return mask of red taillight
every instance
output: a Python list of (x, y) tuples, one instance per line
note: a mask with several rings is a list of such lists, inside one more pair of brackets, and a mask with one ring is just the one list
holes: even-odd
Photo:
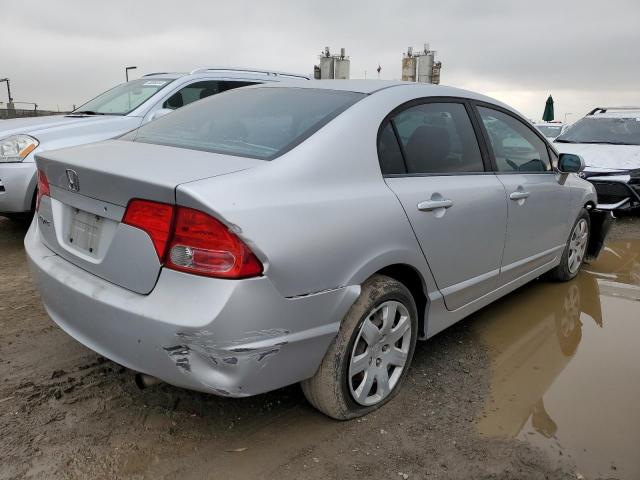
[(202, 275), (229, 278), (245, 278), (262, 274), (262, 265), (248, 247), (233, 233), (223, 224), (214, 218), (202, 212), (190, 208), (178, 207), (174, 232), (166, 258), (166, 266), (173, 269)]
[(229, 230), (224, 224), (207, 214), (190, 208), (180, 207), (144, 200), (131, 200), (123, 218), (123, 223), (142, 229), (151, 237), (159, 257), (166, 267), (185, 272), (207, 276), (238, 279), (261, 275), (263, 266), (242, 240)]
[(40, 204), (42, 196), (50, 196), (50, 188), (48, 180), (45, 174), (39, 168), (37, 171), (37, 184), (36, 205), (35, 207), (38, 211)]
[(136, 199), (131, 201), (128, 206), (123, 219), (123, 223), (140, 229), (146, 232), (151, 238), (157, 253), (160, 260), (164, 258), (167, 244), (170, 238), (174, 209), (172, 205), (149, 201)]

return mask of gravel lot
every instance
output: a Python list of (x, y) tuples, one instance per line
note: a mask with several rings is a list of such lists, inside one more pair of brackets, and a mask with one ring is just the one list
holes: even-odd
[[(546, 479), (577, 478), (576, 468), (566, 457), (552, 457), (525, 442), (514, 439), (481, 437), (475, 429), (489, 390), (489, 356), (471, 328), (475, 315), (425, 343), (419, 343), (405, 389), (387, 407), (361, 420), (344, 423), (332, 421), (309, 407), (297, 385), (261, 396), (236, 400), (212, 396), (159, 385), (139, 391), (133, 382), (133, 373), (90, 351), (63, 333), (45, 314), (29, 275), (22, 243), (26, 228), (0, 218), (0, 250), (3, 262), (0, 283), (0, 478), (277, 478), (281, 479), (306, 478), (437, 478)], [(633, 218), (622, 218), (611, 237), (640, 239), (640, 222)]]

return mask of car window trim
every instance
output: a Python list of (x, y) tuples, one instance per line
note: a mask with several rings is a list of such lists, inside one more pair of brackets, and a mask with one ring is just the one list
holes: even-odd
[[(469, 98), (448, 96), (433, 96), (431, 97), (423, 97), (412, 99), (397, 106), (386, 115), (379, 126), (376, 142), (376, 148), (380, 170), (384, 178), (420, 177), (437, 176), (468, 175), (480, 175), (493, 174), (492, 167), (487, 149), (482, 147), (482, 134), (478, 129), (474, 117), (473, 107)], [(483, 171), (471, 172), (449, 172), (427, 173), (408, 173), (406, 159), (406, 155), (396, 127), (393, 118), (404, 111), (418, 105), (429, 104), (431, 103), (455, 103), (463, 105), (470, 121), (480, 151), (483, 168)], [(379, 142), (383, 131), (387, 124), (391, 124), (402, 155), (405, 172), (398, 174), (385, 174), (382, 170), (378, 148)]]
[[(485, 147), (489, 153), (490, 157), (491, 166), (493, 173), (501, 175), (528, 174), (542, 175), (547, 174), (551, 174), (555, 175), (557, 171), (553, 164), (552, 157), (549, 151), (550, 143), (536, 128), (531, 126), (528, 120), (512, 111), (501, 106), (479, 100), (470, 100), (478, 125), (482, 132)], [(479, 107), (483, 107), (500, 112), (509, 116), (523, 124), (541, 140), (542, 140), (546, 148), (551, 169), (547, 171), (500, 171), (497, 166), (493, 149), (489, 135), (483, 122), (479, 111)]]

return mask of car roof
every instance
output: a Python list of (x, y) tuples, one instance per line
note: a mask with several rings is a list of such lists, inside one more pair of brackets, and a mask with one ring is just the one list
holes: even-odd
[(366, 94), (373, 94), (379, 91), (391, 88), (404, 87), (408, 87), (416, 89), (416, 96), (433, 97), (456, 97), (473, 99), (501, 106), (512, 111), (512, 108), (497, 100), (475, 92), (449, 86), (403, 81), (395, 80), (359, 79), (347, 80), (329, 79), (327, 80), (316, 80), (291, 84), (286, 83), (262, 85), (257, 85), (249, 88), (256, 88), (267, 87), (271, 88), (286, 87), (312, 89), (323, 89), (341, 91), (347, 91)]
[(640, 118), (640, 107), (628, 106), (624, 107), (598, 107), (594, 109), (587, 114), (587, 117), (606, 118)]

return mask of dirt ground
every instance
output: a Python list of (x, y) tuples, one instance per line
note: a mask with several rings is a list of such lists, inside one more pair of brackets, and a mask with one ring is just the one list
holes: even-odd
[[(242, 399), (228, 399), (179, 389), (163, 384), (140, 390), (133, 383), (133, 373), (90, 351), (62, 332), (45, 314), (28, 272), (22, 241), (26, 228), (0, 218), (0, 430), (0, 479), (27, 478), (193, 478), (232, 479), (263, 478), (292, 479), (296, 478), (385, 479), (428, 478), (547, 479), (582, 478), (574, 464), (564, 456), (553, 457), (518, 439), (481, 437), (476, 427), (489, 393), (489, 355), (472, 330), (473, 316), (427, 342), (419, 342), (406, 387), (389, 405), (360, 420), (340, 423), (325, 417), (309, 407), (297, 385), (264, 395)], [(637, 219), (622, 218), (612, 237), (640, 238), (640, 225)]]

